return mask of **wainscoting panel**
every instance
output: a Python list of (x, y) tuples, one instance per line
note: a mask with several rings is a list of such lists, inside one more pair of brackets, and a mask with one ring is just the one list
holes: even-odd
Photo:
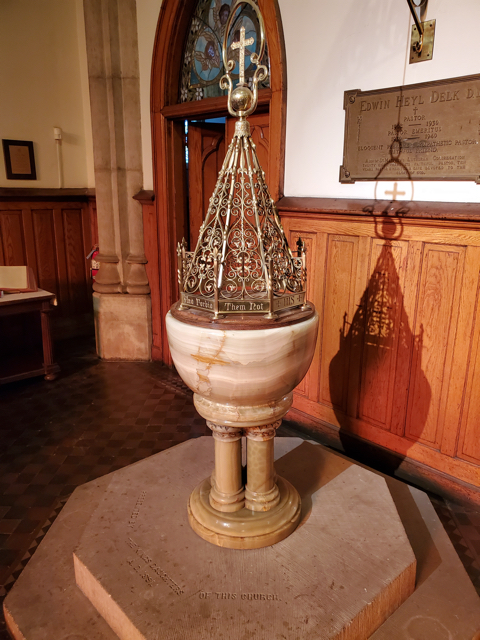
[[(359, 397), (359, 418), (383, 429), (390, 430), (395, 392), (395, 373), (397, 366), (402, 366), (398, 363), (399, 353), (398, 348), (408, 340), (408, 321), (405, 315), (402, 297), (405, 284), (405, 272), (408, 247), (406, 242), (394, 241), (387, 244), (375, 237), (372, 246), (368, 285), (357, 311), (360, 321), (353, 321), (354, 326), (363, 325), (362, 369), (360, 379), (361, 383)], [(365, 311), (365, 318), (360, 317)]]
[(467, 361), (465, 399), (463, 405), (463, 412), (458, 416), (460, 427), (460, 433), (458, 451), (459, 457), (480, 464), (480, 248), (476, 248), (477, 250), (473, 260), (472, 277), (466, 286), (471, 285), (470, 298), (467, 303), (472, 304), (474, 313), (474, 321), (471, 325), (471, 332), (467, 350), (465, 351), (463, 361)]
[(53, 249), (56, 248), (54, 224), (54, 210), (38, 210), (34, 209), (30, 212), (32, 213), (36, 261), (36, 273), (37, 283), (40, 288), (56, 293), (60, 300), (64, 302), (61, 289), (59, 276), (57, 268), (57, 257), (58, 251)]
[(0, 245), (2, 250), (0, 257), (2, 264), (9, 266), (21, 265), (25, 264), (26, 257), (25, 242), (23, 230), (23, 218), (21, 210), (11, 211), (0, 211), (0, 223), (1, 241)]
[(323, 425), (330, 425), (342, 442), (350, 434), (394, 452), (397, 458), (413, 460), (480, 488), (480, 289), (480, 221), (430, 220), (391, 216), (357, 215), (285, 208), (281, 210), (282, 223), (293, 247), (299, 235), (307, 239), (308, 257), (309, 297), (319, 310), (320, 322), (317, 350), (307, 379), (294, 393), (294, 408)]
[[(427, 243), (424, 247), (421, 278), (419, 290), (419, 302), (414, 329), (415, 336), (419, 336), (420, 343), (414, 354), (410, 379), (411, 390), (406, 425), (406, 436), (412, 440), (421, 442), (440, 451), (442, 441), (443, 419), (445, 414), (448, 388), (459, 309), (459, 295), (462, 282), (465, 248)], [(427, 409), (426, 396), (430, 395), (430, 402)]]
[(38, 287), (54, 293), (57, 297), (58, 307), (53, 310), (52, 319), (55, 338), (72, 336), (93, 331), (92, 290), (92, 281), (90, 275), (90, 263), (85, 259), (92, 247), (92, 227), (96, 227), (92, 215), (93, 208), (86, 197), (75, 200), (68, 199), (64, 202), (60, 199), (29, 198), (24, 201), (16, 201), (10, 197), (5, 201), (0, 201), (0, 265), (27, 265), (33, 268)]

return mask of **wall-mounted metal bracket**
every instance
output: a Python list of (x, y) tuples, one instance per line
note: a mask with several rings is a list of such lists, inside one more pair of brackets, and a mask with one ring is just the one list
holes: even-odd
[(413, 25), (412, 28), (410, 54), (410, 64), (430, 60), (432, 60), (433, 55), (435, 28), (436, 21), (433, 19), (418, 24), (421, 27), (420, 34), (417, 25)]

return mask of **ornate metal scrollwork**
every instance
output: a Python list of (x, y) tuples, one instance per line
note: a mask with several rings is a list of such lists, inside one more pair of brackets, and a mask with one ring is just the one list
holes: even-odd
[[(233, 138), (229, 146), (211, 198), (205, 220), (201, 227), (196, 248), (193, 252), (186, 252), (184, 244), (179, 246), (179, 281), (182, 306), (212, 311), (214, 315), (234, 313), (263, 313), (272, 318), (278, 310), (304, 305), (306, 282), (305, 247), (302, 242), (298, 257), (292, 254), (273, 201), (266, 185), (264, 172), (260, 165), (247, 118), (256, 107), (258, 97), (257, 84), (268, 76), (268, 69), (259, 63), (264, 51), (265, 41), (263, 19), (256, 4), (251, 0), (238, 0), (232, 9), (225, 33), (223, 48), (224, 63), (227, 72), (220, 81), (221, 88), (228, 90), (228, 109), (231, 115), (238, 117)], [(245, 47), (253, 43), (253, 38), (246, 40), (244, 26), (240, 30), (238, 39), (230, 48), (239, 50), (239, 82), (234, 89), (231, 75), (236, 66), (236, 61), (227, 59), (229, 34), (237, 7), (242, 4), (249, 4), (257, 14), (260, 27), (260, 44), (257, 52), (250, 55), (250, 59), (257, 67), (253, 77), (251, 90), (245, 83)]]

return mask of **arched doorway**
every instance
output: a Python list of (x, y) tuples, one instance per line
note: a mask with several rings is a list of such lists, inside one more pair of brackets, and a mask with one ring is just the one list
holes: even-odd
[[(192, 13), (198, 0), (164, 0), (161, 6), (153, 52), (151, 88), (151, 109), (155, 211), (150, 224), (145, 224), (145, 234), (155, 234), (158, 251), (159, 284), (152, 283), (152, 318), (153, 340), (152, 355), (153, 359), (171, 363), (164, 325), (164, 318), (169, 308), (177, 298), (177, 266), (176, 245), (184, 236), (188, 238), (187, 219), (187, 189), (185, 179), (183, 136), (185, 120), (213, 118), (227, 115), (226, 97), (208, 98), (199, 101), (179, 103), (178, 98), (183, 48)], [(268, 163), (271, 168), (269, 186), (272, 197), (277, 201), (283, 194), (286, 110), (286, 64), (282, 24), (277, 0), (257, 0), (264, 17), (271, 67), (270, 88), (259, 91), (259, 109), (268, 114), (268, 125), (271, 132), (268, 153)]]

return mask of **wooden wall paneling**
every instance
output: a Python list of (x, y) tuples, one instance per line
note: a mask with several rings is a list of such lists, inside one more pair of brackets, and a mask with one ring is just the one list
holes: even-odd
[(90, 232), (89, 236), (84, 236), (90, 238), (89, 243), (86, 243), (86, 246), (91, 245), (88, 254), (93, 246), (99, 244), (98, 233), (97, 211), (96, 204), (96, 198), (89, 197), (87, 207), (89, 224), (90, 226)]
[[(303, 412), (331, 430), (338, 441), (345, 430), (397, 454), (480, 488), (479, 443), (478, 437), (480, 384), (480, 235), (477, 227), (456, 229), (454, 224), (427, 221), (404, 220), (401, 240), (394, 241), (393, 263), (398, 276), (398, 293), (395, 312), (396, 323), (405, 325), (396, 339), (398, 343), (396, 359), (384, 370), (388, 383), (386, 392), (391, 404), (391, 421), (389, 430), (364, 413), (366, 400), (362, 390), (365, 381), (364, 364), (369, 357), (360, 347), (362, 369), (361, 384), (353, 383), (355, 348), (344, 351), (349, 358), (347, 404), (340, 408), (328, 402), (329, 396), (320, 382), (319, 389), (324, 394), (315, 400), (306, 385), (295, 391), (294, 409)], [(384, 241), (376, 237), (373, 220), (348, 217), (291, 215), (284, 210), (282, 220), (291, 242), (296, 234), (315, 236), (317, 245), (314, 267), (325, 289), (314, 294), (312, 301), (326, 313), (320, 325), (320, 343), (327, 348), (340, 333), (332, 296), (343, 297), (348, 322), (352, 322), (352, 313), (348, 308), (353, 289), (354, 314), (369, 283)], [(323, 382), (328, 375), (331, 362), (339, 350), (338, 342), (333, 357), (321, 353), (312, 365)], [(340, 240), (351, 241), (353, 231), (358, 248), (353, 274), (348, 250), (342, 255), (338, 247)], [(424, 439), (422, 409), (426, 416), (432, 405), (430, 395), (436, 403), (436, 418), (431, 423), (433, 435), (427, 431)], [(329, 242), (326, 264), (321, 257), (322, 238)], [(356, 414), (352, 395), (357, 384), (360, 412)], [(460, 414), (462, 422), (457, 458), (451, 447), (456, 446)], [(434, 376), (438, 389), (430, 390), (430, 376)], [(457, 237), (468, 240), (471, 246), (458, 245)], [(467, 385), (463, 387), (468, 366)], [(334, 248), (343, 259), (334, 256)], [(423, 390), (423, 404), (418, 400)], [(340, 368), (345, 365), (340, 356)]]
[[(228, 112), (227, 105), (227, 96), (221, 96), (219, 97), (202, 99), (188, 102), (178, 103), (173, 102), (160, 108), (162, 115), (168, 119), (172, 118), (191, 119), (198, 119), (202, 120), (220, 117), (227, 117)], [(267, 88), (258, 90), (258, 97), (257, 108), (262, 108), (269, 105), (272, 94), (272, 90)], [(178, 100), (178, 95), (175, 95), (174, 100)], [(178, 81), (176, 87), (178, 90)]]
[(321, 359), (320, 366), (319, 399), (321, 403), (346, 413), (347, 407), (348, 380), (351, 356), (352, 335), (349, 331), (355, 314), (355, 290), (358, 256), (358, 237), (343, 235), (330, 235), (327, 240), (327, 256), (325, 274), (325, 292), (323, 304), (323, 324), (321, 336)]
[(164, 125), (167, 132), (167, 148), (170, 154), (165, 164), (165, 170), (167, 175), (166, 182), (168, 186), (168, 200), (166, 204), (168, 209), (164, 211), (165, 220), (159, 221), (158, 229), (160, 238), (161, 292), (162, 307), (158, 319), (158, 330), (162, 336), (162, 349), (163, 359), (166, 364), (172, 364), (164, 322), (166, 314), (172, 304), (178, 297), (177, 267), (176, 252), (177, 243), (188, 234), (187, 221), (184, 214), (186, 207), (185, 200), (187, 191), (185, 181), (185, 166), (183, 160), (183, 123), (164, 119)]
[[(184, 214), (187, 209), (187, 183), (184, 140), (184, 125), (183, 121), (174, 120), (170, 122), (172, 146), (171, 169), (171, 182), (173, 189), (173, 197), (175, 228), (176, 232), (174, 237), (170, 237), (173, 242), (174, 255), (176, 259), (176, 249), (179, 242), (188, 235), (188, 221)], [(178, 286), (174, 289), (176, 301), (178, 295)], [(176, 273), (176, 260), (175, 261), (175, 275)]]
[[(5, 262), (12, 260), (17, 264), (26, 264), (33, 269), (38, 286), (56, 294), (58, 305), (53, 312), (55, 338), (84, 334), (93, 330), (91, 319), (91, 287), (89, 267), (85, 257), (90, 250), (92, 242), (92, 226), (97, 227), (91, 213), (94, 208), (94, 198), (85, 194), (83, 189), (80, 193), (66, 193), (64, 198), (56, 196), (58, 190), (44, 194), (35, 190), (22, 190), (22, 200), (15, 199), (15, 192), (8, 193), (0, 206), (0, 258), (3, 253), (5, 236), (9, 253), (3, 256)], [(65, 230), (67, 234), (68, 248), (65, 242)]]
[(90, 202), (83, 204), (81, 211), (82, 211), (82, 233), (84, 258), (83, 263), (84, 267), (87, 297), (89, 301), (89, 308), (92, 308), (91, 295), (93, 281), (91, 277), (90, 266), (90, 260), (85, 259), (95, 244), (98, 244), (98, 232), (96, 216), (96, 207), (93, 207)]
[(189, 217), (189, 249), (193, 251), (198, 240), (200, 227), (206, 215), (209, 205), (209, 201), (214, 191), (218, 176), (225, 157), (225, 126), (219, 123), (194, 122), (189, 124), (188, 137), (189, 160), (188, 173), (188, 179), (189, 201), (188, 205)]
[(448, 475), (452, 477), (480, 488), (480, 466), (473, 464), (462, 459), (449, 457), (437, 450), (393, 433), (379, 428), (364, 421), (340, 414), (332, 408), (305, 398), (297, 396), (294, 404), (294, 408), (320, 421), (322, 426), (329, 425), (336, 439), (341, 439), (342, 432), (347, 430), (365, 441), (370, 442), (393, 452), (401, 458), (409, 458)]
[(475, 246), (475, 254), (468, 275), (468, 281), (465, 293), (472, 293), (472, 289), (476, 290), (469, 300), (462, 301), (471, 312), (473, 323), (471, 334), (463, 346), (463, 355), (468, 365), (465, 389), (465, 397), (462, 411), (457, 456), (480, 465), (480, 254), (480, 249)]
[(249, 119), (251, 122), (251, 136), (256, 146), (256, 152), (258, 156), (260, 164), (265, 174), (265, 179), (270, 191), (270, 184), (274, 184), (274, 178), (270, 169), (270, 113), (258, 113), (253, 115)]
[(88, 312), (89, 308), (89, 301), (87, 295), (87, 283), (85, 269), (85, 248), (82, 241), (83, 237), (82, 208), (63, 208), (62, 213), (66, 262), (67, 278), (70, 308), (73, 314), (79, 314)]
[(31, 203), (24, 203), (22, 206), (22, 216), (25, 251), (25, 264), (33, 268), (37, 284), (38, 282), (38, 270), (36, 249), (33, 222), (32, 207)]
[(58, 295), (60, 294), (58, 283), (56, 257), (56, 241), (54, 229), (54, 213), (52, 209), (32, 209), (34, 234), (36, 252), (38, 279), (38, 287)]
[[(160, 337), (160, 342), (152, 353), (152, 357), (157, 357), (167, 363), (168, 359), (163, 318), (169, 307), (169, 302), (173, 297), (172, 266), (169, 258), (171, 254), (170, 239), (174, 232), (173, 225), (173, 217), (170, 212), (171, 206), (170, 201), (167, 165), (169, 160), (166, 154), (169, 147), (168, 130), (168, 121), (159, 113), (153, 113), (152, 118), (152, 136), (155, 132), (157, 137), (153, 145), (155, 180), (155, 192), (156, 226), (149, 229), (156, 232), (155, 240), (159, 266), (158, 290), (160, 303), (158, 307), (152, 306), (152, 332)], [(160, 144), (159, 140), (164, 137), (168, 137), (164, 144)], [(147, 228), (144, 228), (144, 240), (148, 232)], [(158, 189), (162, 189), (161, 196)], [(153, 121), (157, 122), (155, 127)]]
[(283, 197), (285, 164), (286, 111), (286, 85), (284, 90), (272, 90), (272, 96), (270, 101), (269, 120), (269, 151), (268, 158), (269, 180), (268, 184), (271, 196), (276, 201)]
[[(449, 385), (445, 411), (445, 426), (441, 446), (441, 452), (452, 457), (457, 455), (457, 447), (460, 434), (466, 432), (461, 429), (462, 417), (467, 409), (463, 406), (473, 397), (473, 407), (477, 407), (480, 416), (480, 386), (474, 387), (466, 395), (466, 389), (468, 385), (468, 373), (471, 366), (475, 367), (475, 358), (476, 350), (473, 344), (474, 336), (479, 309), (478, 304), (480, 264), (480, 247), (471, 247), (466, 247), (463, 280), (460, 295), (459, 309), (451, 370), (448, 381)], [(477, 419), (475, 446), (478, 450), (477, 455), (469, 456), (480, 463), (480, 446), (479, 427), (480, 423)], [(475, 383), (475, 375), (470, 382)]]
[(8, 266), (8, 256), (6, 239), (7, 237), (7, 232), (4, 228), (7, 214), (8, 216), (8, 211), (0, 211), (0, 254), (1, 262), (2, 266)]
[[(204, 180), (203, 171), (204, 167), (203, 158), (203, 136), (202, 123), (189, 123), (188, 138), (188, 151), (189, 155), (188, 176), (188, 191), (189, 195), (188, 210), (188, 218), (189, 224), (188, 235), (184, 237), (188, 244), (188, 250), (194, 250), (199, 233), (200, 227), (204, 219), (205, 214), (204, 207)], [(221, 134), (217, 134), (216, 139), (218, 141)]]
[(5, 259), (3, 244), (2, 221), (3, 218), (1, 210), (0, 212), (0, 265), (2, 266), (6, 266)]
[[(419, 220), (403, 220), (402, 240), (409, 241), (415, 241), (420, 240), (425, 243), (465, 246), (469, 245), (480, 246), (480, 224), (472, 222), (462, 223), (461, 228), (454, 221), (444, 220), (431, 220), (421, 219)], [(318, 214), (308, 214), (302, 215), (298, 213), (288, 214), (293, 218), (302, 220), (305, 229), (335, 234), (341, 229), (342, 234), (354, 236), (375, 236), (374, 225), (374, 220), (366, 215)]]
[[(322, 274), (325, 257), (326, 238), (320, 238), (318, 234), (309, 234), (301, 232), (301, 230), (295, 230), (295, 232), (290, 234), (290, 247), (294, 248), (299, 237), (305, 242), (306, 251), (307, 283), (307, 300), (312, 301), (321, 299), (318, 291), (319, 283), (322, 278)], [(310, 369), (300, 385), (296, 389), (297, 392), (310, 399), (316, 401), (318, 397), (320, 349), (320, 343), (317, 335), (317, 341), (313, 360)]]
[[(364, 295), (368, 288), (368, 271), (372, 250), (372, 239), (367, 235), (371, 229), (370, 225), (364, 223), (364, 228), (358, 238), (358, 251), (354, 273), (353, 284), (354, 288), (353, 293), (354, 314), (351, 316), (348, 339), (350, 351), (349, 356), (350, 362), (347, 381), (347, 396), (346, 415), (354, 418), (358, 418), (361, 393), (361, 382), (362, 362), (365, 338), (365, 310), (362, 306)], [(347, 421), (344, 421), (344, 426), (347, 427)]]
[(459, 310), (460, 293), (465, 255), (464, 247), (433, 244), (425, 244), (419, 295), (419, 307), (416, 320), (415, 332), (419, 337), (418, 349), (414, 352), (407, 417), (406, 434), (408, 438), (419, 441), (436, 449), (440, 449), (448, 392), (448, 382), (452, 365), (453, 347)]
[(268, 167), (269, 171), (268, 176), (269, 180), (268, 184), (271, 196), (276, 201), (283, 196), (285, 161), (286, 104), (287, 98), (287, 70), (285, 44), (281, 17), (278, 0), (259, 0), (259, 6), (264, 16), (270, 61), (271, 75), (270, 79), (271, 95), (269, 107), (269, 124), (270, 132), (269, 136)]
[(16, 211), (2, 211), (1, 218), (1, 230), (3, 250), (3, 255), (6, 266), (19, 266), (25, 264), (26, 257), (22, 218), (22, 211), (20, 209)]
[(81, 331), (85, 334), (91, 331), (93, 326), (93, 281), (90, 269), (91, 261), (86, 259), (86, 257), (96, 243), (98, 246), (98, 228), (96, 206), (96, 202), (95, 198), (89, 197), (87, 202), (82, 203), (81, 212), (82, 210), (82, 229), (83, 249), (82, 253), (84, 274), (85, 274), (85, 290), (86, 310), (83, 316)]
[(392, 413), (390, 425), (390, 430), (394, 433), (401, 436), (405, 435), (405, 427), (407, 411), (409, 386), (410, 381), (413, 351), (418, 347), (418, 336), (414, 336), (414, 331), (418, 297), (418, 285), (420, 276), (423, 253), (423, 242), (413, 240), (408, 242), (403, 293), (402, 292), (403, 318), (399, 321), (404, 323), (403, 327), (399, 325), (399, 330), (402, 331), (402, 339), (398, 342), (396, 367), (394, 381), (394, 389), (392, 401)]
[(324, 273), (326, 250), (326, 234), (312, 233), (303, 231), (297, 220), (292, 221), (287, 218), (282, 218), (282, 222), (290, 247), (295, 254), (296, 242), (300, 236), (305, 243), (306, 247), (307, 279), (307, 300), (312, 302), (315, 306), (319, 317), (319, 331), (312, 363), (307, 374), (295, 390), (295, 395), (304, 397), (316, 402), (318, 401), (318, 393), (320, 369), (320, 334), (322, 323), (323, 306), (321, 302), (323, 298)]
[(65, 317), (74, 315), (74, 306), (71, 301), (69, 288), (67, 268), (67, 252), (65, 244), (65, 234), (63, 213), (61, 205), (53, 207), (53, 227), (55, 236), (56, 258), (56, 272), (57, 282), (56, 291), (58, 302), (58, 308), (55, 315)]
[(480, 203), (463, 203), (415, 201), (394, 203), (390, 200), (343, 198), (297, 197), (283, 197), (277, 204), (278, 211), (287, 212), (291, 216), (322, 218), (340, 217), (344, 219), (354, 216), (360, 216), (366, 219), (371, 219), (373, 213), (376, 217), (388, 214), (390, 220), (397, 223), (402, 220), (409, 224), (425, 221), (428, 226), (432, 224), (442, 227), (454, 227), (458, 230), (470, 225), (478, 231), (480, 219)]
[(410, 337), (404, 334), (409, 330), (404, 316), (403, 297), (404, 278), (407, 248), (407, 243), (398, 241), (386, 242), (382, 239), (374, 238), (372, 247), (368, 286), (361, 303), (365, 313), (364, 323), (365, 329), (362, 359), (362, 373), (359, 403), (359, 417), (383, 429), (390, 429), (393, 404), (394, 386), (398, 344), (401, 340), (405, 341)]

